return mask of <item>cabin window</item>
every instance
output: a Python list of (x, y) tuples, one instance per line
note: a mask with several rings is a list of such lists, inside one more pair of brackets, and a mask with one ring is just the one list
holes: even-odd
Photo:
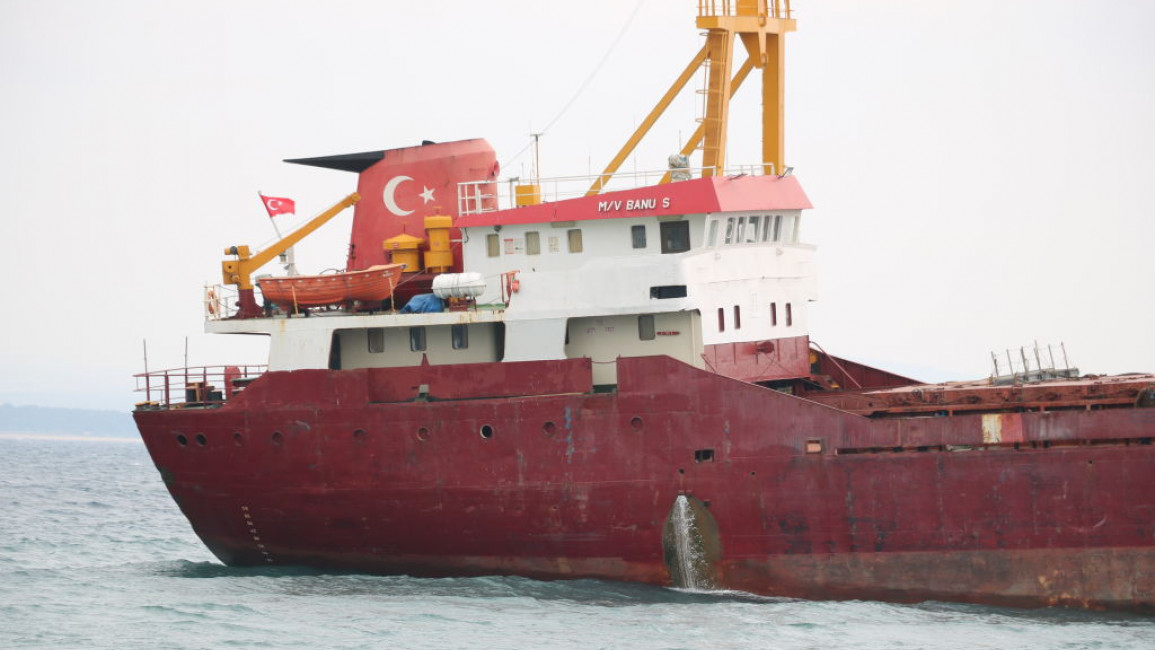
[(368, 352), (373, 353), (383, 353), (385, 348), (385, 328), (371, 328), (367, 330), (368, 346)]
[(424, 326), (409, 327), (409, 335), (411, 351), (426, 351), (426, 332)]
[(488, 257), (496, 257), (500, 256), (500, 239), (498, 234), (490, 234), (486, 236), (487, 252)]
[(525, 240), (526, 252), (527, 255), (539, 255), (541, 251), (540, 242), (540, 237), (539, 232), (536, 231), (526, 232)]
[(741, 317), (740, 306), (736, 305), (733, 308), (733, 323), (734, 329), (740, 329), (741, 325)]
[(785, 318), (787, 327), (792, 326), (792, 307), (791, 303), (786, 303), (785, 308)]
[(689, 221), (660, 222), (661, 253), (678, 253), (690, 250)]
[(645, 341), (655, 339), (655, 332), (654, 315), (640, 315), (638, 318), (638, 323), (639, 339)]
[(725, 312), (724, 308), (717, 308), (718, 332), (725, 332)]
[(732, 217), (727, 220), (726, 232), (724, 242), (725, 244), (729, 244), (733, 242), (734, 232), (736, 219)]
[(643, 249), (647, 247), (646, 236), (646, 225), (634, 225), (631, 228), (632, 248), (637, 249)]
[(468, 337), (468, 326), (464, 324), (451, 325), (451, 330), (452, 348), (456, 350), (467, 349), (469, 344)]
[(719, 220), (710, 220), (709, 229), (707, 239), (707, 246), (714, 246), (717, 242), (717, 238), (719, 226)]
[(777, 326), (777, 313), (776, 302), (772, 302), (770, 305), (770, 314), (771, 326)]
[(579, 253), (583, 251), (582, 231), (579, 229), (572, 229), (567, 231), (567, 239), (568, 251), (571, 253)]

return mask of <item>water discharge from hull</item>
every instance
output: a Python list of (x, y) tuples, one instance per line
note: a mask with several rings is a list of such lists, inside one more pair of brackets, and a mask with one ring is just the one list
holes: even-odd
[(716, 588), (713, 576), (713, 565), (718, 555), (717, 527), (702, 501), (680, 494), (675, 501), (668, 516), (663, 536), (665, 560), (674, 587), (695, 590), (708, 590)]
[(673, 516), (671, 520), (674, 528), (674, 538), (677, 564), (680, 570), (681, 583), (680, 587), (696, 590), (703, 587), (704, 578), (698, 568), (702, 561), (702, 554), (700, 537), (696, 538), (696, 528), (686, 495), (679, 495), (675, 503)]

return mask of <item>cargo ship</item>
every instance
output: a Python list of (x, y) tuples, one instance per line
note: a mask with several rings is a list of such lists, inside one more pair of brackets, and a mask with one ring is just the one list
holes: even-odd
[[(356, 191), (268, 249), (228, 246), (220, 283), (205, 289), (206, 332), (269, 337), (268, 365), (182, 368), (142, 373), (135, 421), (163, 481), (204, 545), (229, 566), (289, 565), (415, 576), (518, 575), (541, 579), (602, 579), (811, 599), (933, 600), (1027, 607), (1066, 606), (1151, 612), (1155, 597), (1155, 375), (1083, 376), (1044, 348), (1019, 351), (982, 380), (928, 384), (828, 353), (809, 338), (809, 304), (816, 299), (815, 247), (803, 239), (810, 201), (784, 157), (784, 38), (797, 27), (788, 0), (701, 1), (695, 21), (706, 42), (604, 172), (591, 178), (502, 180), (494, 149), (481, 138), (286, 161), (356, 174)], [(617, 173), (637, 142), (699, 69), (705, 84), (702, 120), (683, 148), (652, 174)], [(257, 277), (256, 272), (337, 214), (355, 208), (343, 272), (302, 278)], [(762, 82), (762, 162), (735, 168), (725, 160), (730, 98), (750, 76)], [(353, 275), (384, 268), (375, 291), (330, 290), (351, 285)]]

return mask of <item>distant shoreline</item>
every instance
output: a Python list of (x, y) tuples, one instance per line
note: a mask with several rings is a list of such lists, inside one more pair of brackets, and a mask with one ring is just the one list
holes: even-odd
[(0, 439), (43, 440), (68, 441), (120, 442), (134, 442), (139, 443), (143, 441), (138, 437), (122, 437), (92, 436), (57, 434), (21, 433), (0, 432)]

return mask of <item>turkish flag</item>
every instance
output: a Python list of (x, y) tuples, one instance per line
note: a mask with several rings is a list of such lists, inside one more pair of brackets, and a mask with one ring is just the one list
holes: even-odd
[(295, 214), (295, 203), (292, 199), (275, 197), (268, 197), (261, 195), (261, 198), (270, 217), (271, 218), (283, 214)]

